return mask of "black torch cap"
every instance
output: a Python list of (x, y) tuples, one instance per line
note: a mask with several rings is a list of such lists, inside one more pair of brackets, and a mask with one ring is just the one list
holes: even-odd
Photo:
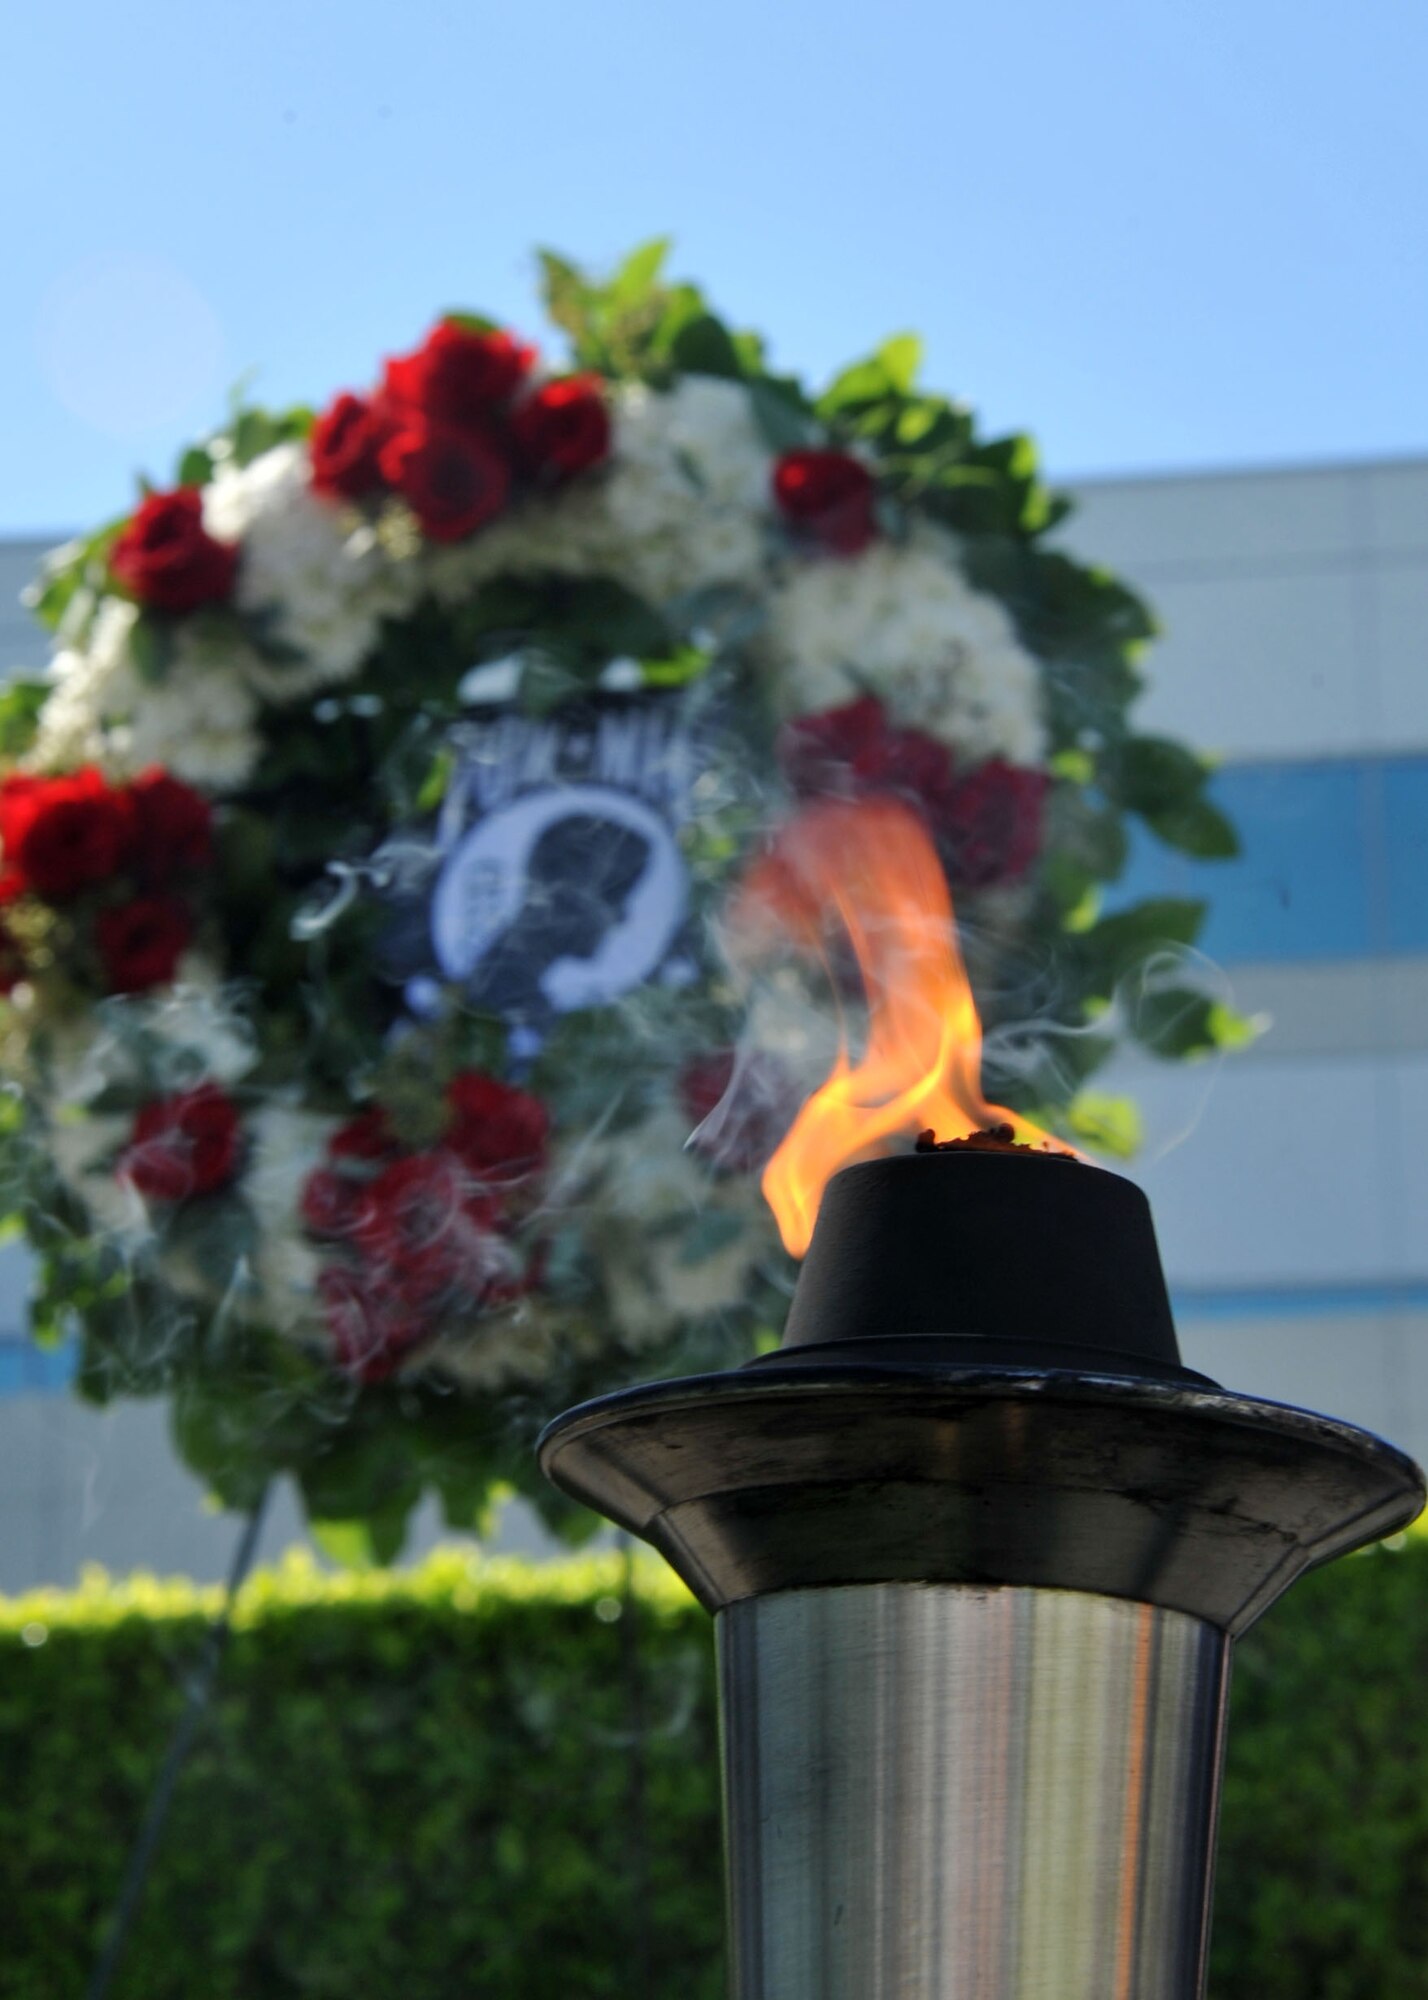
[(1134, 1182), (1071, 1157), (1028, 1149), (966, 1150), (910, 1153), (851, 1166), (834, 1176), (825, 1190), (810, 1248), (797, 1284), (782, 1347), (752, 1366), (863, 1364), (876, 1367), (984, 1366), (1140, 1375), (1155, 1379), (1205, 1381), (1182, 1366), (1148, 1201)]

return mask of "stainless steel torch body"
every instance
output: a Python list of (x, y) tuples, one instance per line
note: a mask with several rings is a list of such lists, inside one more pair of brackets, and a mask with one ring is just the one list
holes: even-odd
[(1231, 1641), (1214, 1626), (1182, 1612), (1076, 1590), (878, 1583), (789, 1590), (733, 1603), (718, 1614), (732, 1989), (735, 2000), (1198, 2000), (1204, 1990), (1212, 1863)]

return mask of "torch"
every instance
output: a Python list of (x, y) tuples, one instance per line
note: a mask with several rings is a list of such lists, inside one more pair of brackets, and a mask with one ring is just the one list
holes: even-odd
[[(555, 1484), (655, 1546), (716, 1618), (732, 1992), (736, 2000), (1196, 2000), (1203, 1992), (1232, 1642), (1305, 1570), (1407, 1525), (1424, 1503), (1423, 1474), (1389, 1444), (1342, 1422), (1227, 1392), (1181, 1363), (1148, 1205), (1133, 1183), (1075, 1158), (1023, 1145), (995, 1123), (988, 1132), (850, 1165), (780, 1209), (787, 1241), (811, 1209), (817, 1218), (780, 1349), (737, 1370), (621, 1391), (560, 1416), (541, 1438), (541, 1464)], [(974, 1089), (979, 1050), (939, 1048), (919, 1087), (904, 1081), (896, 1116)], [(886, 1009), (907, 999), (865, 967), (872, 1013), (867, 1060), (882, 1063)], [(830, 1086), (886, 1127), (887, 1077), (869, 1094), (844, 1060)], [(765, 1180), (773, 1188), (828, 1108), (826, 1094), (802, 1115)], [(948, 911), (942, 950), (957, 960)]]

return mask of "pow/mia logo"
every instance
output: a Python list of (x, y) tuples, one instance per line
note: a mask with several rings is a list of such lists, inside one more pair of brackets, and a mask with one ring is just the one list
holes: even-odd
[(453, 725), (447, 739), (455, 765), (434, 826), (426, 836), (398, 835), (382, 850), (393, 916), (381, 952), (388, 974), (400, 980), (413, 1013), (430, 1013), (444, 988), (457, 987), (468, 1004), (503, 1016), (533, 1048), (555, 1014), (607, 1004), (652, 979), (681, 984), (696, 975), (685, 945), (689, 882), (675, 834), (689, 816), (699, 754), (676, 697), (597, 700), (544, 720), (508, 713), (474, 714)]

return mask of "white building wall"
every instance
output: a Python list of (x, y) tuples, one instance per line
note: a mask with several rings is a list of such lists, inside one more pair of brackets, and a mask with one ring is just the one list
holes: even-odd
[[(1119, 1074), (1143, 1101), (1152, 1135), (1186, 1134), (1176, 1146), (1136, 1168), (1154, 1203), (1187, 1361), (1229, 1384), (1354, 1418), (1428, 1457), (1428, 868), (1414, 902), (1414, 844), (1428, 860), (1428, 461), (1101, 483), (1085, 486), (1066, 544), (1144, 587), (1167, 628), (1152, 657), (1153, 685), (1139, 712), (1141, 727), (1180, 735), (1225, 757), (1229, 780), (1240, 766), (1281, 767), (1286, 811), (1313, 768), (1361, 774), (1367, 821), (1346, 833), (1362, 843), (1362, 919), (1380, 949), (1343, 951), (1345, 883), (1323, 877), (1323, 910), (1304, 912), (1305, 957), (1257, 959), (1244, 939), (1227, 969), (1240, 1006), (1272, 1017), (1263, 1039), (1213, 1075), (1126, 1062)], [(1386, 773), (1408, 802), (1388, 830), (1373, 822), (1375, 788)], [(1215, 870), (1195, 874), (1213, 896)], [(1313, 879), (1292, 886), (1312, 899)], [(1315, 941), (1316, 914), (1330, 948)]]

